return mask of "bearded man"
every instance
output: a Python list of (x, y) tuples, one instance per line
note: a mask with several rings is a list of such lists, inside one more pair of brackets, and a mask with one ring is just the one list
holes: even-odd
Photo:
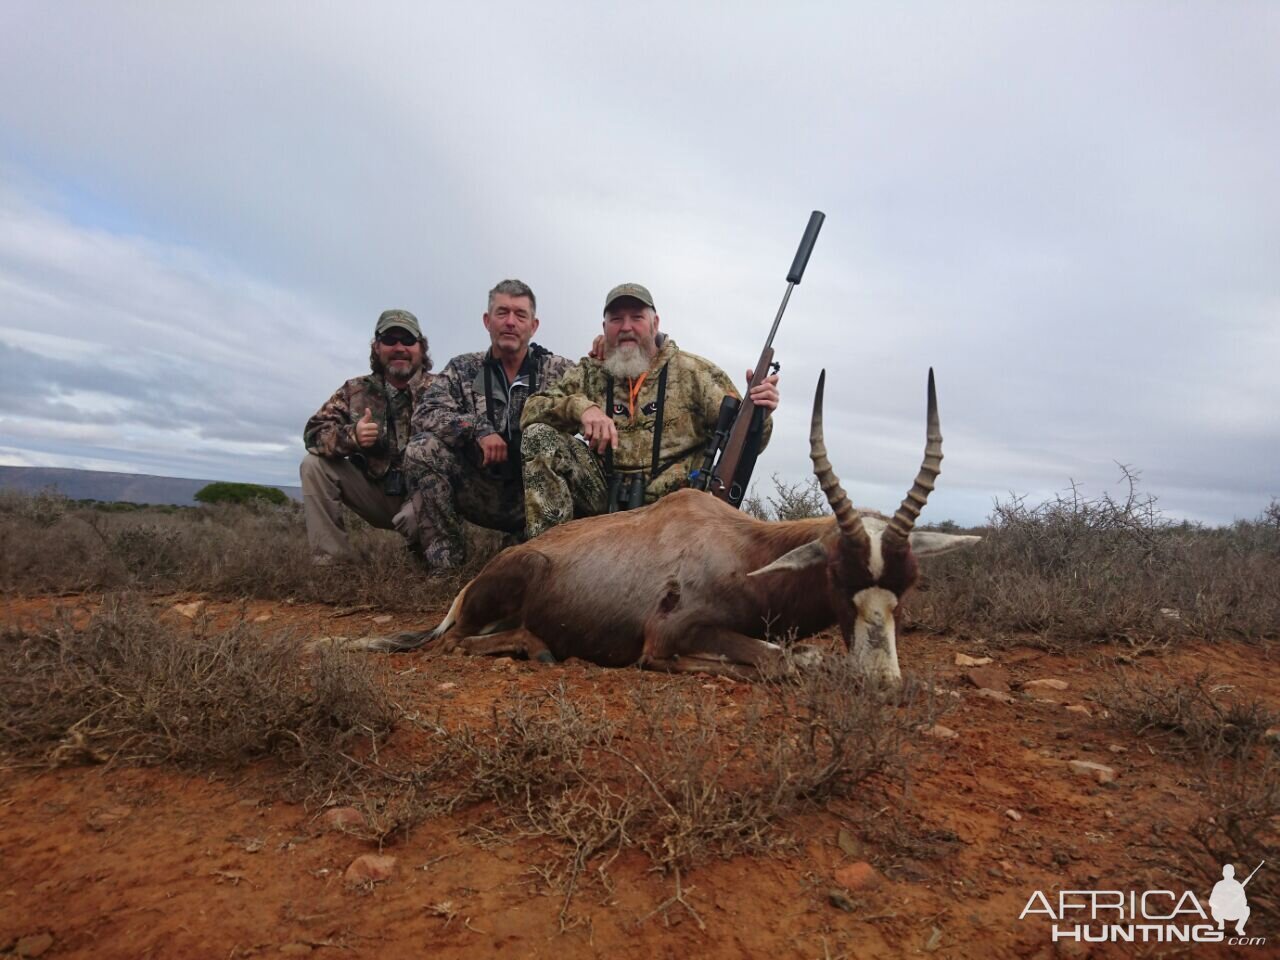
[(488, 351), (463, 354), (452, 358), (427, 392), (414, 417), (412, 438), (405, 452), (415, 513), (420, 525), (424, 561), (433, 573), (449, 572), (466, 560), (462, 520), (520, 538), (525, 530), (524, 495), (521, 473), (521, 415), (530, 396), (558, 379), (573, 363), (530, 341), (539, 326), (534, 293), (526, 283), (511, 279), (500, 282), (490, 291), (483, 323), (491, 342)]
[[(632, 492), (619, 507), (647, 505), (688, 484), (689, 473), (699, 464), (716, 427), (724, 396), (740, 397), (728, 376), (708, 360), (680, 350), (672, 339), (660, 333), (660, 319), (650, 292), (641, 284), (627, 283), (615, 287), (606, 297), (603, 322), (604, 360), (587, 357), (525, 406), (522, 418), (526, 537), (530, 538), (571, 519), (607, 512), (610, 486)], [(766, 444), (772, 427), (770, 415), (779, 402), (776, 374), (750, 389), (750, 397), (766, 414), (760, 448)]]
[(304, 427), (304, 445), (308, 452), (300, 466), (306, 528), (313, 562), (322, 565), (355, 560), (341, 512), (344, 503), (374, 527), (400, 531), (412, 553), (420, 551), (418, 524), (407, 495), (403, 464), (413, 412), (432, 382), (428, 344), (414, 315), (406, 310), (392, 309), (380, 314), (370, 346), (371, 374), (354, 378), (343, 384)]

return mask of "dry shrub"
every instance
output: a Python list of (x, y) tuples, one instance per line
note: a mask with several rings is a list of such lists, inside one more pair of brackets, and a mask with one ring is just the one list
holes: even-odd
[[(1176, 834), (1177, 842), (1166, 842), (1165, 849), (1189, 876), (1210, 886), (1220, 878), (1222, 864), (1235, 863), (1240, 881), (1262, 859), (1274, 863), (1280, 858), (1280, 755), (1268, 732), (1280, 724), (1280, 715), (1259, 700), (1225, 696), (1233, 691), (1229, 685), (1216, 685), (1207, 674), (1202, 673), (1189, 685), (1175, 677), (1139, 676), (1126, 672), (1119, 674), (1099, 697), (1115, 721), (1141, 735), (1160, 734), (1176, 760), (1184, 764), (1202, 798), (1200, 809), (1187, 829)], [(1263, 915), (1275, 916), (1280, 903), (1280, 885), (1274, 870), (1269, 875), (1264, 867), (1248, 886), (1251, 908)]]
[(456, 577), (430, 578), (412, 561), (397, 534), (374, 529), (350, 514), (347, 525), (359, 562), (350, 566), (319, 568), (312, 566), (301, 509), (295, 504), (216, 505), (193, 508), (145, 508), (123, 511), (71, 505), (63, 498), (43, 494), (33, 498), (11, 494), (0, 500), (0, 589), (28, 593), (139, 589), (151, 592), (195, 592), (235, 598), (288, 599), (345, 604), (372, 604), (387, 610), (422, 610), (436, 607), (456, 593), (460, 578), (473, 571), (501, 545), (493, 532), (469, 529), (470, 566)]
[(1273, 919), (1280, 916), (1280, 873), (1269, 868), (1280, 862), (1280, 756), (1273, 747), (1225, 757), (1204, 756), (1199, 774), (1203, 783), (1204, 807), (1187, 833), (1205, 855), (1191, 866), (1209, 884), (1221, 878), (1221, 865), (1232, 863), (1237, 867), (1237, 879), (1242, 881), (1260, 861), (1266, 860), (1269, 865), (1258, 872), (1247, 888), (1250, 906), (1256, 915)]
[(1063, 640), (1168, 640), (1230, 636), (1253, 640), (1280, 636), (1280, 524), (1274, 523), (1274, 509), (1259, 520), (1216, 530), (1171, 522), (1160, 513), (1155, 498), (1139, 492), (1135, 474), (1124, 468), (1125, 495), (1118, 499), (1106, 493), (1092, 499), (1073, 486), (1069, 494), (1033, 507), (1017, 496), (996, 506), (980, 545), (926, 563), (924, 581), (908, 602), (907, 625), (936, 631), (1033, 632)]
[(779, 821), (806, 805), (849, 794), (873, 777), (904, 780), (913, 755), (906, 742), (919, 725), (933, 723), (939, 705), (923, 688), (911, 685), (900, 707), (866, 694), (846, 657), (755, 685), (746, 703), (727, 710), (701, 684), (661, 679), (628, 692), (625, 704), (570, 700), (563, 686), (495, 708), (489, 729), (434, 727), (436, 747), (451, 759), (441, 763), (438, 790), (453, 790), (452, 806), (490, 801), (507, 817), (506, 825), (487, 829), (496, 840), (512, 834), (552, 838), (563, 843), (563, 856), (539, 869), (545, 880), (565, 891), (562, 923), (578, 881), (589, 868), (607, 885), (607, 867), (625, 848), (641, 849), (655, 865), (676, 876), (678, 900), (680, 872), (710, 857), (763, 853), (789, 844)]
[(0, 748), (38, 763), (103, 762), (115, 760), (140, 764), (173, 763), (196, 767), (243, 764), (270, 755), (285, 764), (295, 781), (328, 776), (350, 764), (349, 751), (382, 737), (397, 716), (376, 676), (376, 660), (330, 648), (307, 654), (289, 637), (262, 637), (242, 622), (222, 632), (199, 622), (189, 631), (159, 618), (136, 599), (110, 596), (82, 630), (65, 618), (61, 624), (28, 632), (10, 631), (0, 636), (6, 670), (0, 674)]
[(800, 482), (788, 483), (775, 473), (771, 476), (774, 487), (773, 495), (760, 496), (754, 487), (740, 505), (743, 511), (759, 519), (769, 521), (783, 521), (818, 517), (831, 514), (826, 498), (815, 476)]
[(1191, 752), (1213, 757), (1250, 755), (1263, 743), (1267, 730), (1280, 723), (1280, 716), (1259, 700), (1223, 699), (1220, 695), (1231, 691), (1230, 686), (1216, 684), (1207, 672), (1202, 672), (1189, 683), (1177, 677), (1122, 670), (1098, 697), (1114, 720), (1141, 735), (1153, 732), (1170, 734), (1168, 746), (1178, 752)]

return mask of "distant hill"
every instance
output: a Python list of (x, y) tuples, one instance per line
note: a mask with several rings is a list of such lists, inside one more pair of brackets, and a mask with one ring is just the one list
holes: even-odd
[[(90, 499), (107, 502), (123, 501), (140, 504), (195, 505), (194, 494), (212, 481), (76, 469), (0, 466), (0, 488), (32, 493), (53, 489), (72, 499)], [(301, 500), (301, 489), (296, 486), (275, 486), (294, 499)]]

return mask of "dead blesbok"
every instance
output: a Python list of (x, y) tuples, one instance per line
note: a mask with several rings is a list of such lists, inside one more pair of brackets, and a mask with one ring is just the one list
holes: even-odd
[(823, 439), (822, 411), (825, 370), (817, 385), (810, 434), (812, 466), (835, 516), (791, 521), (761, 522), (700, 491), (682, 490), (640, 509), (572, 521), (496, 556), (457, 595), (445, 619), (433, 631), (366, 640), (365, 649), (403, 651), (418, 648), (474, 653), (522, 653), (549, 662), (575, 656), (604, 666), (642, 665), (658, 669), (748, 673), (778, 667), (784, 652), (770, 639), (805, 638), (835, 623), (867, 680), (894, 685), (901, 679), (896, 649), (896, 614), (902, 597), (918, 579), (917, 559), (975, 543), (979, 537), (912, 530), (939, 473), (942, 454), (933, 373), (929, 372), (927, 441), (922, 467), (909, 493), (891, 519), (859, 513), (850, 503), (829, 461)]

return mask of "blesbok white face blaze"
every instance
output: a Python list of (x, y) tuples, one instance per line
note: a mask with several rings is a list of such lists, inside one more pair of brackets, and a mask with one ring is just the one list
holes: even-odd
[(864, 676), (880, 683), (897, 684), (902, 680), (896, 650), (895, 612), (899, 598), (891, 591), (881, 587), (870, 587), (857, 592), (852, 599), (856, 614), (853, 635), (853, 656)]

